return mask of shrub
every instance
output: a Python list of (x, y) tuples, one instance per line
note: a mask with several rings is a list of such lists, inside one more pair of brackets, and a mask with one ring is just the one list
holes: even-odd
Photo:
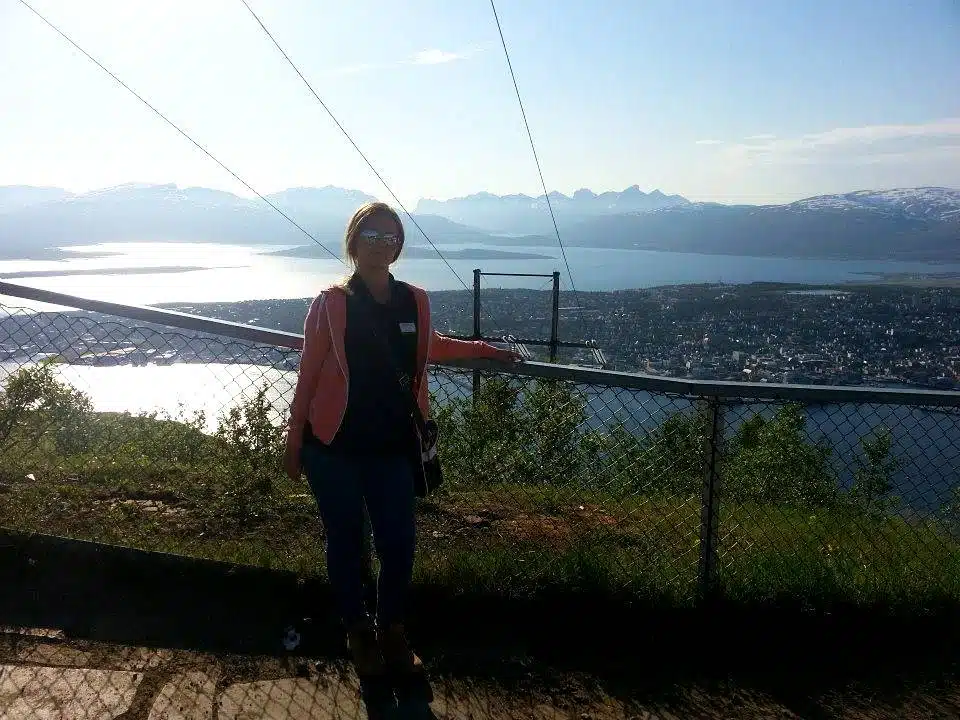
[(854, 472), (854, 481), (850, 490), (850, 498), (871, 515), (884, 515), (899, 502), (899, 498), (892, 495), (894, 473), (900, 468), (901, 462), (894, 456), (892, 435), (888, 428), (882, 427), (875, 430), (860, 440), (861, 453), (857, 458), (857, 467)]
[(838, 498), (839, 479), (831, 464), (832, 448), (824, 441), (812, 442), (807, 438), (805, 417), (801, 404), (790, 403), (780, 407), (769, 421), (759, 412), (741, 424), (729, 445), (722, 471), (724, 497), (744, 501), (753, 501), (792, 506), (820, 506), (832, 503)]
[(221, 417), (215, 436), (217, 443), (217, 462), (224, 474), (224, 486), (221, 493), (215, 498), (216, 506), (237, 522), (252, 522), (269, 516), (273, 511), (272, 496), (276, 484), (280, 478), (284, 448), (284, 432), (273, 420), (274, 410), (267, 398), (268, 386), (260, 386), (252, 397), (232, 407)]
[(8, 377), (0, 397), (0, 451), (7, 452), (16, 444), (21, 443), (36, 446), (46, 436), (51, 438), (56, 449), (63, 453), (79, 452), (89, 440), (92, 403), (86, 395), (57, 379), (54, 371), (56, 361), (47, 361), (36, 365), (22, 368)]

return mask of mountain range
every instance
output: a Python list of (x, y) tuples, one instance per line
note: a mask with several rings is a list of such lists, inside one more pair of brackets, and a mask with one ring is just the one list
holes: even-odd
[(666, 195), (658, 189), (646, 194), (635, 184), (621, 192), (605, 192), (597, 194), (588, 189), (579, 189), (570, 196), (555, 192), (535, 197), (521, 194), (499, 196), (483, 192), (444, 201), (421, 199), (416, 206), (416, 213), (442, 216), (457, 222), (500, 233), (554, 234), (550, 213), (551, 209), (557, 219), (567, 224), (603, 215), (643, 212), (690, 205), (690, 201), (678, 195)]
[[(730, 205), (696, 202), (657, 191), (646, 193), (634, 186), (623, 191), (598, 193), (582, 188), (570, 196), (551, 192), (549, 199), (564, 243), (573, 246), (742, 255), (943, 261), (960, 261), (960, 189), (928, 187), (856, 192), (819, 196), (781, 205)], [(78, 195), (59, 188), (20, 186), (0, 187), (0, 257), (50, 257), (59, 246), (125, 241), (186, 241), (274, 245), (304, 245), (311, 240), (262, 200), (207, 188), (173, 185), (128, 184)], [(556, 247), (557, 241), (545, 196), (477, 194), (443, 201), (425, 199), (418, 202), (413, 213), (416, 224), (404, 219), (409, 245), (426, 245), (418, 224), (434, 243), (485, 246)], [(375, 198), (359, 191), (328, 186), (291, 188), (265, 197), (332, 251), (339, 252), (347, 219), (359, 204)]]

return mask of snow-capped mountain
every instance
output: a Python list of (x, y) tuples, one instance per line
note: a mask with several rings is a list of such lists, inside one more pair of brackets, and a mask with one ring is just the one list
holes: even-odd
[(921, 187), (919, 188), (905, 188), (876, 191), (858, 191), (844, 194), (819, 196), (802, 200), (791, 204), (792, 208), (815, 210), (874, 210), (880, 212), (897, 213), (906, 217), (934, 220), (944, 220), (960, 213), (960, 190), (942, 187)]
[(695, 203), (643, 213), (605, 215), (565, 229), (565, 241), (572, 244), (668, 251), (763, 256), (852, 259), (938, 261), (960, 262), (960, 191), (947, 188), (914, 188), (879, 191), (864, 191), (815, 197), (783, 205), (725, 205), (714, 203)]

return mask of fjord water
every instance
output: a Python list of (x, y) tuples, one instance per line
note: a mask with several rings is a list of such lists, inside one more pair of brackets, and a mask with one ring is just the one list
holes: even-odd
[[(62, 271), (83, 273), (18, 278), (12, 282), (103, 300), (140, 305), (165, 302), (195, 302), (308, 297), (346, 273), (346, 267), (334, 260), (271, 257), (262, 253), (278, 248), (204, 244), (133, 243), (73, 248), (77, 256), (63, 261), (0, 261), (0, 278), (15, 273)], [(579, 290), (610, 290), (683, 283), (776, 281), (817, 284), (862, 281), (871, 273), (960, 272), (960, 265), (918, 263), (746, 257), (600, 249), (567, 248), (567, 255)], [(289, 372), (240, 364), (225, 365), (212, 363), (163, 366), (63, 367), (63, 378), (89, 395), (98, 411), (163, 412), (173, 415), (203, 411), (212, 431), (220, 414), (265, 380), (275, 388), (272, 399), (283, 408), (294, 378)], [(960, 425), (937, 411), (899, 406), (861, 408), (829, 405), (809, 409), (808, 426), (814, 435), (825, 432), (849, 478), (859, 439), (879, 422), (893, 427), (895, 450), (905, 463), (897, 473), (896, 484), (914, 510), (933, 511), (946, 500), (960, 473)], [(513, 249), (557, 256), (551, 260), (450, 260), (451, 264), (469, 286), (474, 266), (488, 271), (548, 273), (564, 269), (558, 250), (536, 247)], [(624, 415), (644, 424), (661, 422), (667, 409), (658, 405), (659, 396), (640, 393), (615, 398), (593, 398), (597, 416), (610, 414), (612, 403), (623, 403)], [(400, 261), (395, 273), (435, 291), (462, 287), (440, 259)], [(541, 287), (540, 279), (486, 278), (484, 286)], [(123, 274), (128, 268), (170, 268), (176, 266), (208, 269), (150, 274)], [(31, 307), (29, 302), (0, 297), (4, 306)], [(11, 362), (0, 364), (0, 379), (17, 366)], [(570, 287), (564, 273), (563, 287)]]
[[(279, 247), (181, 243), (118, 243), (71, 248), (71, 257), (62, 261), (0, 260), (0, 279), (15, 273), (52, 272), (84, 273), (15, 278), (13, 282), (82, 296), (131, 304), (248, 300), (309, 297), (347, 272), (346, 266), (333, 259), (314, 259), (267, 256)], [(842, 283), (870, 279), (862, 273), (889, 273), (960, 272), (960, 264), (734, 256), (572, 247), (565, 249), (578, 290), (599, 291), (694, 283), (745, 283), (761, 281), (801, 283)], [(571, 287), (559, 250), (555, 247), (508, 248), (514, 251), (553, 256), (543, 260), (449, 260), (450, 264), (469, 287), (474, 267), (489, 272), (539, 273), (561, 272), (563, 289)], [(398, 276), (433, 290), (463, 289), (461, 284), (442, 259), (401, 259), (395, 269)], [(491, 276), (483, 284), (490, 287), (541, 287), (542, 280)], [(463, 249), (468, 246), (444, 244), (441, 251)], [(170, 272), (174, 266), (198, 268), (187, 272)], [(154, 274), (141, 272), (150, 267), (166, 269)], [(136, 268), (137, 274), (123, 273)]]

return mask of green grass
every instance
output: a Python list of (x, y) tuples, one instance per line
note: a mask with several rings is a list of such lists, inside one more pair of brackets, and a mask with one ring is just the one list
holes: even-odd
[[(9, 438), (0, 460), (0, 525), (16, 531), (45, 533), (152, 550), (295, 571), (307, 575), (323, 573), (323, 539), (314, 504), (305, 482), (293, 483), (272, 469), (264, 489), (261, 468), (244, 466), (227, 444), (180, 423), (116, 415), (96, 416), (83, 452), (63, 453), (45, 436), (35, 445)], [(512, 596), (528, 596), (555, 590), (634, 596), (665, 606), (686, 606), (695, 602), (699, 553), (700, 507), (699, 497), (592, 490), (588, 488), (503, 482), (479, 487), (466, 478), (453, 475), (441, 494), (420, 505), (416, 582), (467, 592), (477, 590)], [(718, 583), (723, 596), (737, 603), (795, 602), (817, 608), (841, 604), (919, 608), (960, 600), (960, 545), (941, 523), (872, 516), (848, 506), (809, 508), (730, 502), (720, 505)]]
[(793, 597), (817, 606), (840, 602), (858, 605), (913, 606), (934, 605), (960, 599), (960, 544), (944, 525), (934, 520), (910, 521), (900, 517), (873, 517), (849, 508), (810, 510), (742, 505), (722, 509), (720, 523), (722, 540), (719, 546), (720, 575), (725, 593), (734, 600), (767, 601)]

